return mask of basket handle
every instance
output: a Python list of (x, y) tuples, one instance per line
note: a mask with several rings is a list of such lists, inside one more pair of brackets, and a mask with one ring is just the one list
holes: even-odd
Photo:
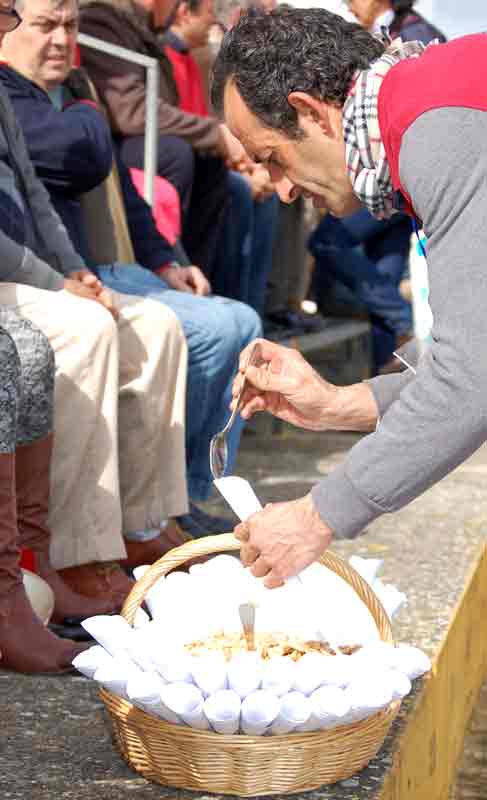
[[(173, 549), (152, 565), (135, 585), (126, 599), (121, 612), (123, 617), (132, 625), (137, 609), (141, 606), (148, 591), (154, 586), (158, 579), (189, 560), (200, 556), (238, 550), (241, 544), (231, 532), (219, 535), (214, 535), (189, 541), (178, 547)], [(387, 642), (393, 642), (391, 625), (389, 618), (379, 600), (367, 582), (362, 578), (358, 572), (338, 556), (327, 550), (318, 560), (322, 564), (347, 582), (366, 606), (372, 615), (378, 628), (381, 639)]]

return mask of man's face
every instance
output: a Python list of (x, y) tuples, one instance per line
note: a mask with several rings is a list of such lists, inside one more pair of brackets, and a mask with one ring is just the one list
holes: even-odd
[[(335, 134), (325, 133), (318, 119), (313, 119), (309, 116), (299, 116), (300, 126), (304, 134), (303, 138), (295, 140), (278, 131), (267, 127), (249, 110), (232, 82), (228, 82), (225, 89), (224, 102), (225, 121), (231, 131), (242, 144), (250, 158), (263, 164), (269, 172), (282, 202), (291, 203), (301, 195), (311, 198), (315, 207), (327, 209), (337, 216), (345, 216), (361, 206), (352, 190), (345, 166), (345, 148), (341, 132)], [(334, 114), (340, 116), (336, 121), (335, 130), (341, 129), (341, 116), (339, 111), (333, 110)]]
[(348, 0), (348, 7), (357, 20), (363, 27), (367, 29), (371, 28), (376, 18), (390, 5), (387, 0)]
[(191, 48), (204, 47), (207, 43), (210, 30), (215, 23), (216, 19), (214, 11), (213, 0), (201, 0), (200, 4), (196, 12), (187, 11), (184, 18), (184, 35), (188, 44)]
[(2, 44), (2, 55), (12, 67), (45, 90), (50, 90), (61, 84), (69, 73), (73, 66), (78, 28), (78, 8), (76, 0), (67, 0), (61, 4), (56, 4), (49, 0), (26, 0), (22, 13), (22, 24), (14, 31), (6, 35)]

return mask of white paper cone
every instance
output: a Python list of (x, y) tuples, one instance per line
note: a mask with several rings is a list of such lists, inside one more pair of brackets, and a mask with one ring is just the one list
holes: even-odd
[(277, 735), (286, 734), (294, 730), (298, 725), (302, 725), (309, 719), (311, 712), (311, 704), (310, 699), (301, 693), (296, 691), (292, 691), (280, 699), (280, 707), (279, 712), (275, 720), (269, 728), (268, 732), (272, 735)]
[(368, 675), (364, 668), (361, 676), (354, 680), (345, 691), (347, 699), (350, 704), (350, 710), (346, 716), (345, 721), (350, 722), (358, 721), (366, 718), (374, 714), (391, 703), (393, 696), (393, 689), (389, 682), (381, 680), (381, 674), (375, 669), (370, 669)]
[(227, 666), (228, 683), (228, 687), (237, 693), (242, 699), (252, 692), (261, 687), (262, 661), (258, 654), (251, 652), (243, 652), (233, 657)]
[(182, 720), (162, 702), (161, 692), (165, 684), (159, 676), (153, 673), (143, 673), (130, 677), (126, 686), (126, 693), (129, 700), (135, 705), (151, 714), (174, 724), (181, 724)]
[(215, 652), (193, 657), (192, 660), (191, 671), (195, 685), (201, 690), (205, 698), (217, 691), (223, 690), (227, 688), (227, 665), (223, 653)]
[(113, 661), (99, 667), (94, 674), (94, 680), (111, 692), (125, 699), (129, 699), (126, 690), (127, 683), (130, 678), (136, 676), (143, 676), (142, 672), (130, 659), (122, 657), (115, 657)]
[(161, 699), (168, 708), (189, 726), (203, 730), (209, 729), (209, 724), (203, 712), (203, 697), (201, 692), (195, 685), (180, 682), (165, 685), (161, 692)]
[(382, 680), (386, 682), (390, 685), (393, 700), (401, 700), (410, 693), (412, 687), (410, 679), (405, 674), (394, 669), (389, 669), (391, 670), (384, 671)]
[(213, 730), (218, 733), (225, 734), (234, 734), (238, 732), (240, 723), (241, 700), (238, 694), (231, 690), (221, 690), (209, 696), (204, 703), (203, 710)]
[(189, 684), (193, 683), (192, 670), (193, 657), (187, 653), (174, 650), (170, 652), (166, 649), (161, 653), (153, 650), (151, 656), (152, 661), (156, 672), (163, 678), (166, 683), (184, 682)]
[(258, 690), (249, 694), (242, 702), (241, 711), (240, 729), (243, 734), (250, 735), (263, 735), (271, 724), (276, 718), (280, 710), (280, 703), (278, 698), (269, 692), (264, 690)]
[(138, 608), (135, 614), (133, 624), (133, 629), (137, 630), (144, 627), (150, 622), (150, 618), (148, 614), (142, 608)]
[(244, 479), (237, 476), (231, 476), (214, 480), (215, 486), (225, 499), (236, 515), (242, 521), (247, 519), (253, 514), (263, 509), (262, 506), (249, 483)]
[(114, 657), (119, 653), (125, 651), (129, 637), (133, 634), (133, 630), (125, 619), (119, 615), (97, 615), (86, 619), (81, 623), (82, 627), (107, 651)]
[(142, 566), (135, 567), (133, 570), (133, 575), (136, 581), (140, 580), (144, 575), (150, 567), (150, 565), (140, 565)]
[(266, 690), (279, 697), (289, 693), (293, 687), (296, 675), (296, 663), (290, 659), (282, 656), (278, 656), (265, 661), (262, 666), (262, 689)]
[(431, 661), (427, 655), (417, 647), (404, 644), (400, 644), (393, 648), (387, 663), (390, 667), (399, 671), (406, 675), (410, 680), (414, 680), (427, 672), (431, 670)]
[(343, 690), (335, 687), (328, 686), (322, 687), (313, 692), (310, 697), (311, 710), (311, 714), (308, 720), (304, 723), (296, 727), (296, 732), (307, 732), (311, 731), (329, 729), (344, 723), (350, 711), (350, 705), (347, 696)]
[(113, 662), (113, 658), (101, 645), (94, 645), (87, 650), (83, 651), (74, 659), (72, 663), (75, 668), (89, 679), (93, 678), (98, 668)]
[(309, 695), (322, 684), (326, 668), (326, 660), (335, 656), (324, 656), (317, 653), (306, 653), (296, 664), (295, 680), (293, 688), (305, 695)]

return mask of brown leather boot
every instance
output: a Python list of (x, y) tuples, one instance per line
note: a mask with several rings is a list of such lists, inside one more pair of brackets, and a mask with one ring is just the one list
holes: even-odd
[(37, 571), (53, 590), (55, 598), (55, 606), (52, 618), (52, 622), (79, 621), (91, 616), (108, 613), (119, 609), (118, 600), (106, 594), (88, 598), (72, 590), (53, 567), (49, 557), (50, 531), (47, 524), (50, 482), (49, 478), (53, 439), (51, 434), (43, 439), (17, 447), (16, 456), (17, 513), (21, 546), (30, 548), (35, 554)]
[(34, 612), (25, 592), (20, 565), (19, 536), (17, 526), (15, 480), (15, 454), (2, 454), (0, 456), (0, 650), (1, 654), (0, 667), (26, 673), (58, 673), (72, 670), (71, 663), (74, 657), (86, 648), (86, 644), (80, 645), (73, 641), (60, 639), (45, 628)]
[(160, 535), (146, 542), (124, 539), (127, 552), (127, 558), (119, 562), (125, 567), (131, 568), (147, 564), (151, 565), (171, 550), (191, 540), (191, 536), (181, 529), (176, 520), (169, 520), (165, 528), (161, 530)]

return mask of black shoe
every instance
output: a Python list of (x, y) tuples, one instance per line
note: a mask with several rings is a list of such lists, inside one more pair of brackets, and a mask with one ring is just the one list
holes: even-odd
[(232, 532), (235, 526), (238, 522), (238, 518), (222, 517), (207, 514), (190, 502), (189, 507), (189, 513), (178, 517), (176, 519), (180, 527), (193, 538), (199, 538), (210, 535)]

